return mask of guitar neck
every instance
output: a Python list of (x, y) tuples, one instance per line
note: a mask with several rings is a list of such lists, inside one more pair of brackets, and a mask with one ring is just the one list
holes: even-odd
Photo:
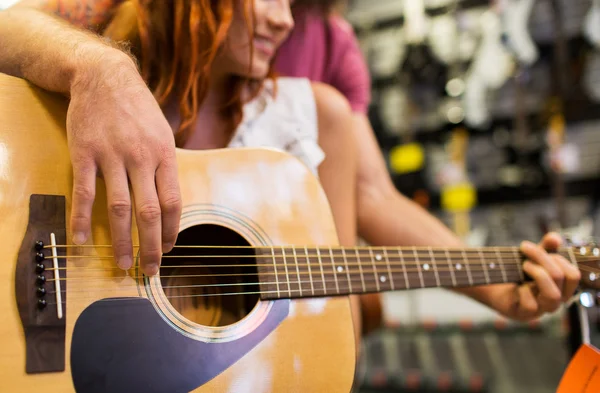
[[(522, 282), (526, 279), (522, 269), (524, 257), (517, 247), (466, 248), (402, 247), (285, 247), (260, 247), (257, 252), (258, 268), (261, 295), (263, 299), (297, 298), (359, 294), (436, 287), (465, 287), (489, 284)], [(568, 258), (567, 252), (563, 251), (564, 256)]]

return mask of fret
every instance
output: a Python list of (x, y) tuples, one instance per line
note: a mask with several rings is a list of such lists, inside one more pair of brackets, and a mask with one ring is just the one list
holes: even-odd
[(461, 250), (457, 249), (449, 249), (448, 252), (449, 258), (452, 264), (456, 285), (456, 287), (462, 287), (470, 285), (469, 276), (467, 268), (464, 263), (464, 258), (461, 253)]
[(340, 292), (339, 286), (336, 269), (335, 267), (333, 254), (332, 249), (333, 248), (329, 247), (329, 251), (331, 262), (332, 269), (334, 277), (336, 290), (339, 295)]
[(404, 274), (405, 283), (406, 285), (406, 289), (410, 289), (411, 288), (408, 277), (407, 273), (406, 264), (401, 250), (398, 247), (397, 251), (399, 255), (400, 259), (400, 260)]
[(524, 274), (522, 269), (521, 258), (518, 248), (514, 247), (513, 250), (514, 253), (516, 258), (516, 263), (519, 275), (521, 282), (524, 282), (525, 280)]
[(341, 248), (343, 249), (341, 249), (343, 257), (344, 263), (346, 267), (346, 274), (348, 282), (349, 292), (350, 293), (354, 292), (353, 291), (352, 286), (352, 281), (350, 277), (350, 269), (349, 271), (348, 263), (344, 247)]
[(471, 273), (468, 259), (466, 256), (464, 249), (462, 251), (463, 260), (466, 272), (467, 272), (468, 279), (469, 281), (469, 285), (473, 286), (473, 281)]
[(417, 266), (420, 282), (422, 288), (425, 288), (424, 282), (419, 259), (416, 247), (413, 247), (413, 253), (415, 257), (415, 262)]
[(442, 267), (444, 266), (443, 259), (448, 257), (444, 250), (432, 247), (428, 247), (427, 251), (428, 253), (428, 258), (431, 259), (431, 268), (434, 274), (435, 284), (429, 282), (433, 279), (430, 277), (424, 277), (425, 285), (428, 287), (434, 286), (437, 287), (450, 287), (454, 285), (452, 278), (452, 272), (450, 269)]
[(336, 273), (336, 277), (338, 285), (339, 290), (338, 294), (348, 294), (352, 293), (350, 279), (350, 273), (345, 262), (345, 256), (344, 252), (343, 247), (332, 247), (330, 251), (330, 256), (331, 254), (334, 263), (333, 267)]
[(362, 267), (362, 263), (360, 257), (359, 252), (357, 248), (355, 248), (355, 253), (357, 258), (357, 262), (360, 274), (363, 292), (366, 292), (366, 287), (363, 272)]
[[(377, 291), (378, 293), (380, 290), (379, 279), (377, 270), (376, 269), (375, 259), (373, 255), (372, 249), (369, 246), (369, 252), (371, 261), (373, 268), (373, 273)], [(378, 253), (379, 258), (381, 258), (381, 257)], [(386, 276), (381, 276), (384, 277)]]
[(439, 276), (436, 264), (435, 257), (433, 253), (432, 247), (429, 247), (429, 253), (431, 257), (431, 262), (433, 266), (434, 271), (436, 280), (436, 283), (439, 288), (440, 284), (441, 286)]
[[(282, 254), (285, 270), (286, 277), (288, 288), (289, 296), (292, 296), (291, 285), (289, 278), (287, 263), (286, 258), (285, 250), (283, 246), (281, 248)], [(300, 286), (300, 282), (298, 282), (299, 287)]]
[(276, 283), (277, 292), (277, 296), (280, 297), (280, 290), (278, 278), (277, 269), (277, 264), (275, 256), (275, 252), (274, 247), (271, 247), (272, 256), (273, 262), (275, 279)]
[(379, 280), (379, 291), (388, 291), (393, 290), (393, 277), (392, 270), (387, 253), (385, 247), (378, 247), (373, 249), (373, 253), (375, 261), (377, 268), (377, 276)]
[[(276, 250), (278, 253), (281, 252), (280, 258), (277, 258), (279, 266), (279, 270), (282, 271), (282, 276), (284, 271), (287, 279), (288, 289), (281, 288), (282, 296), (298, 297), (309, 290), (309, 283), (306, 269), (304, 264), (299, 264), (297, 260), (298, 255), (296, 252), (296, 248), (292, 246), (281, 247), (281, 251)], [(294, 257), (296, 274), (294, 274), (294, 267), (292, 264), (292, 259)]]
[(318, 247), (315, 249), (317, 253), (320, 269), (321, 273), (323, 288), (324, 294), (327, 294), (326, 280), (325, 279), (322, 261), (320, 251)]
[(426, 288), (435, 287), (439, 286), (439, 276), (432, 260), (432, 254), (428, 248), (423, 249), (424, 254), (422, 255), (419, 249), (415, 247), (413, 250), (416, 259), (415, 264), (414, 270), (418, 272), (421, 285), (422, 288)]
[(299, 290), (299, 294), (301, 298), (303, 296), (302, 285), (303, 281), (300, 276), (300, 271), (297, 258), (296, 249), (294, 246), (292, 249), (294, 260), (296, 267)]
[(446, 247), (445, 252), (448, 263), (449, 270), (451, 275), (452, 283), (452, 284), (455, 288), (457, 286), (456, 279), (454, 272), (454, 267), (452, 261), (450, 257), (449, 251)]
[(383, 248), (383, 251), (387, 266), (388, 273), (390, 284), (390, 286), (391, 290), (395, 290), (395, 286), (392, 273), (390, 264), (386, 248)]
[(480, 258), (483, 271), (485, 275), (486, 283), (489, 284), (490, 284), (490, 280), (486, 264), (486, 262), (481, 249), (479, 249), (478, 252)]
[(500, 252), (499, 251), (498, 247), (495, 247), (494, 249), (496, 254), (498, 258), (499, 264), (504, 282), (508, 282), (506, 274), (505, 269)]
[(471, 281), (470, 285), (479, 285), (489, 283), (485, 270), (481, 268), (481, 258), (478, 250), (472, 249), (466, 249), (462, 251), (462, 252), (468, 263), (468, 271), (471, 277)]
[(310, 261), (308, 255), (308, 250), (306, 246), (304, 247), (305, 255), (305, 256), (309, 278), (310, 281), (311, 293), (314, 297), (315, 294), (315, 291), (313, 283), (312, 274), (310, 265)]
[(380, 283), (375, 264), (373, 250), (369, 247), (357, 247), (360, 260), (360, 265), (362, 268), (362, 272), (366, 290), (367, 293), (373, 292), (377, 292), (381, 290), (379, 283)]

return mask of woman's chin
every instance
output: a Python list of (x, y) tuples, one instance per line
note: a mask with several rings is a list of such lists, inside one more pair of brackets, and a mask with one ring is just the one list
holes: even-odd
[(242, 76), (251, 79), (265, 79), (268, 75), (270, 67), (269, 64), (260, 64), (263, 62), (255, 62), (255, 63), (251, 72), (247, 72)]

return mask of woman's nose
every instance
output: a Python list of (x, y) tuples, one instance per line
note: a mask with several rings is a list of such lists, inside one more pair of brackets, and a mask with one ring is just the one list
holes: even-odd
[(268, 15), (268, 19), (270, 24), (279, 29), (286, 30), (291, 30), (294, 26), (294, 22), (291, 10), (290, 1), (288, 0), (282, 0), (277, 2), (271, 9)]

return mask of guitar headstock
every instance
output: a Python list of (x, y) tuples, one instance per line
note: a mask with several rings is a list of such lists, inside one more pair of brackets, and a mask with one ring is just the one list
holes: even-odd
[(595, 242), (589, 242), (581, 245), (571, 245), (568, 250), (568, 256), (570, 260), (576, 262), (581, 274), (581, 280), (580, 285), (585, 288), (600, 290), (600, 246)]

